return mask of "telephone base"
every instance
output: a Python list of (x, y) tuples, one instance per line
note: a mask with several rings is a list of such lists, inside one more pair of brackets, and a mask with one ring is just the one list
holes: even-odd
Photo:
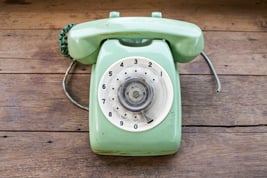
[[(123, 45), (119, 40), (108, 40), (103, 43), (96, 64), (92, 66), (91, 84), (90, 88), (89, 129), (90, 142), (92, 151), (97, 154), (104, 155), (129, 156), (150, 156), (167, 155), (176, 153), (180, 145), (181, 137), (181, 106), (180, 87), (178, 70), (168, 45), (164, 40), (154, 40), (149, 44), (145, 46), (135, 47)], [(104, 94), (98, 95), (100, 89), (102, 92), (107, 93), (107, 97), (112, 97), (112, 89), (107, 87), (112, 87), (107, 83), (101, 83), (102, 76), (106, 75), (107, 81), (112, 80), (108, 77), (113, 77), (116, 73), (113, 71), (106, 71), (113, 65), (124, 59), (131, 59), (132, 56), (136, 56), (141, 59), (145, 58), (152, 62), (152, 66), (161, 65), (160, 69), (164, 70), (170, 79), (172, 87), (172, 102), (164, 104), (155, 112), (160, 113), (153, 116), (154, 121), (150, 123), (148, 122), (143, 122), (148, 125), (141, 128), (141, 124), (137, 126), (138, 121), (133, 121), (133, 125), (131, 125), (131, 121), (128, 125), (124, 124), (119, 125), (121, 119), (125, 122), (134, 118), (129, 117), (124, 120), (116, 115), (115, 109), (110, 109), (110, 112), (103, 113), (101, 107), (105, 108), (108, 100), (107, 98), (98, 98)], [(157, 121), (158, 117), (164, 110), (164, 105), (170, 105), (167, 115), (159, 122)], [(133, 64), (132, 66), (125, 67), (127, 61), (122, 65), (121, 63), (122, 70), (127, 70), (135, 65), (136, 60), (132, 60)], [(143, 69), (151, 70), (148, 66)], [(166, 101), (163, 99), (162, 104)], [(158, 75), (162, 75), (160, 71)], [(148, 114), (153, 115), (153, 113)]]

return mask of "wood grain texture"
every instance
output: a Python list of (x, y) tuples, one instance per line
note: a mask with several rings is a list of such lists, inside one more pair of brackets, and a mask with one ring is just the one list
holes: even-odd
[[(57, 39), (59, 32), (58, 30), (9, 30), (11, 31), (0, 30), (0, 73), (64, 73), (70, 61), (62, 56), (59, 51)], [(267, 59), (267, 33), (251, 32), (206, 32), (204, 33), (206, 44), (205, 49), (210, 58), (213, 62), (218, 74), (251, 75), (267, 75), (267, 67), (266, 63)], [(190, 63), (179, 64), (179, 69), (181, 74), (211, 74), (207, 64), (201, 57), (198, 57)], [(90, 73), (90, 67), (79, 65), (75, 73)]]
[[(177, 1), (167, 0), (144, 0), (139, 2), (118, 0), (114, 1), (58, 0), (37, 1), (29, 0), (1, 0), (0, 5), (0, 17), (1, 21), (0, 32), (0, 177), (125, 177), (249, 177), (266, 177), (267, 173), (267, 91), (267, 0), (248, 1), (238, 0), (221, 0), (217, 1), (209, 0), (181, 0)], [(88, 131), (88, 112), (79, 109), (72, 105), (65, 96), (61, 85), (64, 73), (70, 61), (60, 55), (57, 42), (59, 30), (69, 23), (79, 23), (108, 17), (108, 13), (114, 10), (120, 11), (122, 16), (150, 16), (152, 11), (162, 11), (164, 17), (188, 21), (198, 24), (204, 30), (205, 44), (205, 50), (211, 59), (220, 76), (222, 83), (222, 91), (219, 95), (215, 93), (215, 82), (205, 61), (199, 57), (187, 64), (178, 64), (181, 80), (183, 121), (182, 136), (182, 146), (176, 155), (156, 157), (120, 157), (98, 156), (91, 152), (89, 144)], [(78, 65), (68, 87), (73, 96), (84, 104), (88, 103), (89, 78), (91, 71), (90, 66)]]
[[(0, 130), (38, 130), (47, 131), (51, 130), (58, 131), (65, 131), (63, 130), (74, 131), (79, 130), (88, 131), (88, 113), (75, 107), (65, 96), (61, 84), (63, 75), (55, 74), (30, 74), (32, 75), (22, 74), (18, 75), (12, 74), (1, 74), (0, 83), (0, 93), (4, 93), (0, 99)], [(233, 126), (244, 125), (267, 125), (267, 94), (266, 90), (267, 86), (267, 76), (221, 76), (221, 79), (223, 88), (221, 93), (217, 94), (215, 90), (215, 82), (211, 75), (181, 75), (181, 90), (183, 110), (183, 125)], [(89, 75), (85, 74), (77, 74), (73, 76), (68, 87), (75, 98), (84, 104), (88, 103)]]
[(118, 1), (91, 1), (79, 0), (74, 3), (70, 0), (67, 0), (63, 2), (59, 0), (53, 1), (51, 0), (43, 2), (39, 1), (22, 1), (6, 0), (0, 2), (1, 11), (0, 12), (0, 19), (2, 19), (2, 23), (0, 29), (57, 29), (61, 28), (68, 23), (79, 23), (95, 19), (107, 18), (110, 11), (119, 10), (123, 16), (150, 16), (152, 11), (159, 11), (163, 12), (164, 17), (178, 19), (195, 23), (205, 30), (211, 30), (246, 31), (267, 31), (267, 4), (265, 0), (249, 1), (236, 0), (234, 1), (229, 0), (219, 1), (206, 0), (204, 1), (191, 0), (171, 1), (158, 0), (151, 2), (150, 0), (146, 0), (138, 3), (134, 2), (120, 0)]
[(264, 177), (267, 173), (266, 167), (267, 163), (267, 133), (184, 133), (182, 139), (182, 145), (179, 151), (176, 155), (156, 157), (120, 157), (98, 156), (92, 153), (89, 147), (88, 133), (67, 133), (9, 132), (0, 132), (1, 155), (0, 160), (0, 175), (7, 178), (10, 177), (182, 177)]

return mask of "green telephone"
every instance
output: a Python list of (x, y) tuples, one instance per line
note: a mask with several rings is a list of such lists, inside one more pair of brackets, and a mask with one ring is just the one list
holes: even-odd
[[(61, 47), (62, 53), (78, 61), (83, 64), (92, 64), (90, 86), (89, 117), (90, 142), (92, 150), (97, 154), (106, 155), (139, 156), (164, 155), (172, 154), (176, 153), (179, 147), (181, 139), (181, 102), (179, 76), (176, 62), (189, 62), (201, 53), (205, 55), (202, 51), (204, 46), (204, 42), (201, 29), (197, 26), (193, 24), (181, 21), (162, 18), (160, 12), (153, 12), (151, 17), (120, 17), (119, 12), (110, 12), (110, 18), (87, 22), (76, 25), (69, 30), (67, 40), (64, 34), (60, 36)], [(78, 105), (70, 96), (66, 91), (69, 98)], [(70, 69), (66, 73), (63, 84)], [(210, 62), (209, 64), (215, 72)]]

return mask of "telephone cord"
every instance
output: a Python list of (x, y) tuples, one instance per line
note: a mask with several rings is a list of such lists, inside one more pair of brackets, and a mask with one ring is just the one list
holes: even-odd
[(88, 107), (83, 105), (78, 102), (72, 97), (68, 91), (66, 85), (67, 87), (67, 81), (66, 83), (69, 74), (72, 69), (76, 64), (77, 63), (76, 60), (71, 57), (68, 50), (67, 33), (73, 28), (75, 24), (71, 24), (66, 25), (60, 32), (58, 39), (59, 46), (61, 54), (66, 57), (70, 58), (72, 61), (66, 71), (64, 76), (62, 84), (64, 92), (67, 97), (73, 104), (82, 109), (88, 111), (89, 109)]
[(66, 86), (67, 86), (67, 83), (66, 82), (69, 74), (73, 67), (74, 66), (75, 66), (77, 62), (75, 61), (77, 60), (73, 60), (67, 69), (64, 76), (62, 84), (64, 92), (68, 99), (75, 105), (80, 108), (84, 110), (89, 111), (89, 108), (88, 107), (81, 104), (74, 99), (69, 93)]
[(58, 39), (59, 46), (61, 53), (62, 55), (63, 53), (63, 56), (70, 58), (71, 58), (71, 57), (68, 50), (67, 34), (72, 28), (73, 28), (75, 24), (71, 24), (71, 23), (67, 25), (60, 31), (60, 33)]
[(217, 86), (217, 92), (218, 94), (221, 90), (221, 83), (216, 71), (211, 61), (204, 51), (203, 51), (200, 53), (201, 55), (205, 60), (209, 66), (210, 70), (212, 71), (213, 75), (215, 78)]

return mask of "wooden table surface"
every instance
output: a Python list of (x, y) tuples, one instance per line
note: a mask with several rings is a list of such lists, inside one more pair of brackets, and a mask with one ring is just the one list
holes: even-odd
[[(39, 1), (25, 0), (1, 0), (0, 5), (0, 121), (0, 177), (267, 177), (267, 0), (248, 1), (240, 0), (222, 0), (218, 1), (208, 0), (182, 0), (178, 1), (164, 0), (125, 1), (121, 0), (114, 1), (56, 0)], [(73, 106), (64, 95), (61, 83), (66, 69), (71, 62), (60, 54), (57, 42), (59, 30), (69, 23), (78, 23), (108, 17), (109, 12), (115, 10), (120, 11), (122, 16), (150, 16), (152, 11), (161, 11), (164, 17), (188, 21), (198, 24), (204, 30), (205, 44), (205, 50), (216, 68), (222, 83), (222, 92), (217, 95), (215, 91), (216, 85), (213, 77), (205, 61), (199, 57), (190, 63), (178, 65), (180, 70), (183, 118), (182, 144), (178, 153), (170, 156), (150, 157), (123, 157), (101, 156), (96, 155), (90, 150), (88, 134), (88, 113)], [(79, 65), (72, 76), (72, 80), (68, 86), (75, 98), (84, 103), (88, 103), (88, 98), (90, 66)]]

